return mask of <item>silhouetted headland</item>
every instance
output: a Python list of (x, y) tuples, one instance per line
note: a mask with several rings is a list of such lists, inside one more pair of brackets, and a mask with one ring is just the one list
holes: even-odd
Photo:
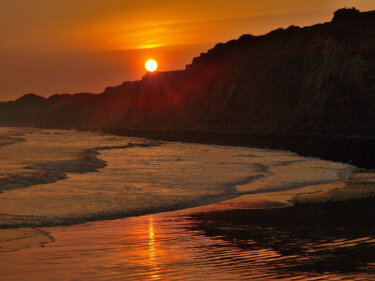
[(71, 128), (83, 130), (101, 130), (114, 133), (171, 140), (265, 147), (292, 150), (305, 155), (319, 156), (326, 159), (350, 162), (363, 167), (375, 167), (375, 11), (361, 12), (353, 8), (337, 10), (331, 22), (302, 28), (293, 25), (285, 29), (280, 28), (262, 36), (243, 35), (239, 39), (219, 44), (197, 57), (182, 71), (148, 73), (139, 81), (129, 81), (115, 87), (109, 87), (100, 95), (87, 93), (73, 94), (58, 94), (45, 98), (30, 93), (14, 101), (0, 104), (0, 126), (30, 126), (50, 128)]

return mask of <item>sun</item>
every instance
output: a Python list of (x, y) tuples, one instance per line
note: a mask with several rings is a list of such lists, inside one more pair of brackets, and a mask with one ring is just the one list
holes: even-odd
[(154, 72), (157, 68), (158, 66), (157, 62), (153, 59), (150, 59), (146, 61), (145, 66), (146, 70), (150, 72)]

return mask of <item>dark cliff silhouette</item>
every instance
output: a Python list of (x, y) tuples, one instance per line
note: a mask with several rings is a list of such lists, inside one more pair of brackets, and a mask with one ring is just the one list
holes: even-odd
[(375, 11), (361, 12), (353, 8), (337, 10), (331, 22), (302, 28), (295, 26), (275, 30), (263, 36), (242, 35), (239, 39), (219, 44), (197, 57), (182, 71), (148, 73), (139, 81), (125, 82), (120, 86), (106, 88), (102, 94), (96, 95), (87, 93), (54, 95), (48, 98), (28, 94), (14, 101), (0, 104), (0, 125), (32, 126), (54, 128), (97, 129), (128, 132), (138, 130), (150, 135), (154, 132), (180, 132), (182, 136), (186, 131), (229, 134), (316, 135), (351, 135), (375, 137)]

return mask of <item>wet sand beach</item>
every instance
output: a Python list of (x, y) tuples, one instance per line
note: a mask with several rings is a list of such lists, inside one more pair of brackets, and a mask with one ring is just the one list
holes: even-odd
[(230, 1), (136, 1), (102, 0), (54, 1), (0, 0), (1, 21), (0, 108), (0, 281), (235, 281), (239, 280), (260, 281), (375, 281), (375, 0), (344, 1), (350, 8), (340, 8), (341, 1)]
[(328, 186), (320, 192), (306, 192), (313, 187), (300, 188), (300, 194), (291, 198), (290, 191), (280, 191), (275, 198), (285, 198), (285, 202), (275, 201), (266, 194), (251, 194), (210, 205), (177, 211), (63, 227), (53, 227), (37, 229), (25, 228), (17, 241), (9, 241), (6, 248), (2, 237), (2, 252), (0, 258), (0, 280), (133, 280), (375, 280), (375, 225), (373, 215), (375, 208), (375, 178), (372, 172), (362, 170), (357, 172), (348, 180), (335, 186)]

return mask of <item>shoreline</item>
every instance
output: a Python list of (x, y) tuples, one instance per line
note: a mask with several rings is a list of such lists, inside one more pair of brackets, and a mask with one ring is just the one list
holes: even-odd
[(260, 134), (245, 132), (226, 132), (204, 131), (183, 131), (161, 130), (123, 129), (100, 128), (96, 129), (84, 128), (70, 128), (22, 126), (0, 125), (0, 127), (9, 127), (20, 128), (18, 127), (52, 130), (72, 130), (92, 132), (100, 132), (112, 135), (119, 136), (144, 138), (152, 140), (215, 145), (244, 147), (265, 149), (290, 151), (306, 157), (317, 157), (324, 160), (347, 163), (365, 169), (371, 170), (375, 169), (375, 136), (359, 135), (338, 135), (316, 134), (278, 134), (274, 133)]
[(125, 129), (103, 129), (99, 131), (121, 136), (141, 137), (158, 140), (206, 144), (230, 146), (234, 146), (292, 151), (302, 156), (311, 157), (317, 157), (326, 160), (351, 164), (361, 168), (370, 169), (375, 169), (375, 137), (371, 136), (322, 135), (312, 134), (255, 134), (244, 132), (215, 132), (193, 131), (161, 131), (147, 130)]
[(55, 226), (1, 230), (0, 243), (0, 278), (7, 281), (20, 280), (43, 281), (55, 276), (57, 281), (70, 280), (130, 280), (183, 278), (197, 280), (203, 276), (209, 280), (289, 280), (297, 279), (312, 280), (319, 278), (326, 280), (371, 280), (375, 273), (375, 220), (372, 215), (375, 211), (375, 171), (356, 168), (348, 179), (327, 183), (313, 184), (293, 189), (259, 193), (241, 194), (234, 198), (201, 206), (130, 217), (86, 222), (68, 226)]
[[(245, 195), (217, 203), (187, 209), (120, 219), (91, 222), (78, 225), (42, 228), (37, 230), (48, 234), (55, 239), (48, 242), (46, 237), (39, 237), (40, 246), (34, 241), (34, 245), (30, 248), (22, 250), (22, 256), (18, 251), (2, 253), (0, 260), (0, 270), (5, 281), (22, 280), (39, 281), (50, 280), (51, 276), (55, 276), (56, 280), (140, 280), (147, 279), (172, 280), (184, 277), (196, 280), (269, 280), (291, 280), (300, 278), (304, 280), (315, 280), (319, 278), (326, 280), (370, 280), (375, 272), (373, 264), (375, 257), (375, 231), (373, 213), (375, 209), (375, 174), (357, 173), (345, 185), (319, 193), (302, 194), (293, 199), (295, 206), (275, 205), (253, 198), (249, 202), (249, 197), (257, 195)], [(32, 269), (38, 264), (43, 266), (39, 272)]]
[[(154, 212), (146, 212), (136, 213), (124, 216), (104, 216), (100, 219), (95, 219), (80, 221), (76, 221), (54, 224), (28, 225), (23, 225), (0, 228), (0, 231), (17, 232), (17, 230), (34, 230), (41, 233), (49, 239), (42, 238), (40, 242), (41, 247), (50, 242), (54, 242), (54, 236), (49, 234), (48, 229), (61, 228), (73, 228), (76, 226), (83, 227), (86, 225), (115, 222), (121, 220), (151, 216), (190, 216), (194, 217), (197, 214), (222, 213), (233, 213), (236, 218), (236, 212), (240, 213), (247, 210), (254, 212), (278, 212), (279, 209), (298, 209), (302, 206), (315, 206), (324, 205), (332, 203), (345, 205), (352, 202), (371, 201), (375, 207), (375, 173), (359, 169), (351, 172), (351, 176), (348, 179), (335, 182), (306, 185), (290, 189), (271, 191), (243, 193), (239, 193), (213, 198), (203, 204), (189, 204), (183, 207), (161, 210)], [(2, 248), (1, 241), (6, 241), (0, 235), (0, 253)], [(32, 247), (37, 247), (35, 240), (31, 241)], [(16, 251), (28, 248), (28, 245), (24, 248), (16, 249)], [(375, 226), (375, 219), (373, 219), (374, 224)], [(9, 241), (13, 241), (12, 237)], [(17, 239), (23, 239), (19, 237)]]
[[(267, 190), (255, 189), (253, 191), (241, 188), (253, 182), (255, 176), (252, 176), (244, 181), (242, 180), (239, 182), (230, 184), (230, 186), (236, 190), (235, 192), (226, 193), (212, 198), (209, 196), (202, 201), (202, 198), (198, 198), (194, 200), (190, 201), (183, 205), (175, 205), (155, 210), (144, 210), (128, 213), (101, 214), (97, 217), (78, 218), (77, 220), (67, 219), (62, 219), (61, 221), (57, 222), (42, 221), (36, 220), (36, 224), (18, 224), (2, 227), (0, 225), (0, 229), (32, 227), (49, 227), (68, 226), (82, 224), (89, 222), (108, 220), (113, 220), (159, 213), (179, 211), (185, 209), (198, 208), (230, 200), (249, 195), (259, 196), (273, 194), (277, 195), (280, 193), (287, 192), (292, 193), (296, 190), (301, 190), (313, 188), (317, 186), (328, 185), (335, 185), (336, 181), (329, 180), (326, 182), (316, 182), (297, 184), (297, 186), (283, 187), (278, 190)], [(149, 146), (152, 144), (142, 143), (139, 144), (133, 143), (123, 146), (107, 147), (99, 147), (88, 149), (91, 150), (106, 150), (116, 148), (130, 148), (136, 146)], [(63, 166), (67, 165), (64, 163), (71, 161), (62, 161)], [(58, 167), (61, 162), (56, 162)], [(312, 190), (303, 192), (311, 193)], [(349, 174), (353, 174), (353, 169)], [(225, 145), (233, 145), (227, 143)], [(340, 181), (344, 181), (343, 177)], [(255, 177), (258, 181), (258, 176)], [(284, 200), (285, 203), (288, 200)]]

